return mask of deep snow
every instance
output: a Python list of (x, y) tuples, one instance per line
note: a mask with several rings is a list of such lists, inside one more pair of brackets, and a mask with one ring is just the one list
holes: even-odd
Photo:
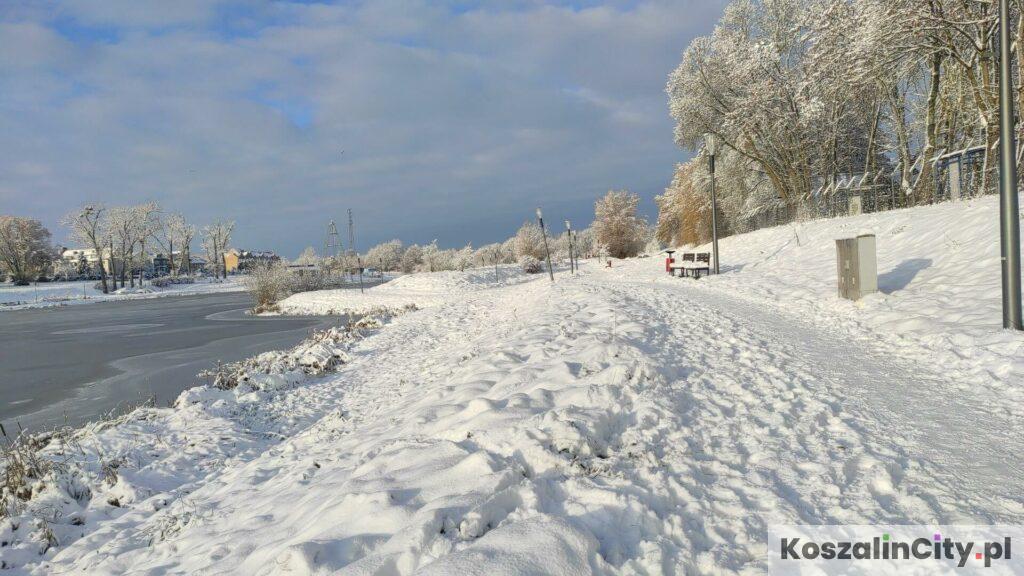
[[(84, 469), (73, 487), (41, 488), (35, 516), (49, 512), (59, 543), (39, 556), (39, 528), (24, 517), (17, 531), (4, 520), (0, 559), (32, 573), (182, 573), (411, 574), (762, 573), (768, 568), (770, 524), (1020, 524), (1024, 518), (1020, 387), (1024, 337), (999, 330), (994, 198), (980, 201), (789, 226), (724, 240), (722, 276), (696, 280), (667, 277), (660, 257), (617, 262), (610, 269), (589, 261), (578, 276), (509, 275), (495, 283), (492, 270), (410, 276), (357, 296), (350, 291), (295, 296), (286, 302), (289, 312), (361, 309), (375, 304), (417, 304), (422, 310), (406, 312), (365, 337), (329, 339), (317, 358), (338, 357), (337, 372), (311, 376), (291, 371), (259, 377), (230, 391), (202, 387), (183, 393), (176, 409), (142, 409), (117, 426), (88, 429), (60, 449)], [(885, 293), (851, 304), (835, 298), (834, 238), (869, 230), (879, 235), (879, 265)]]

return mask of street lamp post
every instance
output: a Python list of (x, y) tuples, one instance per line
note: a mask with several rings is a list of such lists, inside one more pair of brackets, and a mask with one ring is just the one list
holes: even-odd
[(718, 242), (717, 219), (717, 201), (715, 185), (715, 159), (717, 151), (717, 139), (716, 135), (710, 133), (705, 136), (705, 146), (709, 156), (709, 168), (711, 179), (712, 219), (712, 245), (714, 264), (714, 273), (719, 275), (719, 255)]
[(1024, 330), (1022, 322), (1019, 210), (1018, 203), (1013, 99), (1014, 95), (1011, 72), (1011, 44), (1009, 14), (1009, 0), (999, 0), (999, 30), (1000, 52), (999, 69), (1000, 87), (999, 94), (1000, 116), (1000, 201), (1003, 325), (1007, 329)]
[(554, 282), (553, 272), (549, 249), (547, 241), (546, 234), (541, 208), (539, 206), (536, 211), (537, 216), (542, 233), (542, 236), (546, 254), (547, 261), (550, 280)]
[(568, 248), (570, 261), (570, 265), (571, 273), (575, 274), (575, 264), (573, 258), (573, 248), (572, 233), (571, 224), (569, 220), (565, 220), (565, 223), (567, 232)]

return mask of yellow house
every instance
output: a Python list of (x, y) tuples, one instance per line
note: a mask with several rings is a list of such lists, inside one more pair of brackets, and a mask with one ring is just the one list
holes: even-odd
[(231, 249), (226, 251), (223, 256), (225, 269), (228, 274), (233, 273), (237, 271), (239, 267), (240, 257), (241, 254), (239, 250), (235, 249)]

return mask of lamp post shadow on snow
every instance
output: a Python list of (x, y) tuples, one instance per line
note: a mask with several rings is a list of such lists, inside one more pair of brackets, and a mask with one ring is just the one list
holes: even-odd
[(880, 292), (887, 294), (891, 294), (907, 287), (920, 272), (932, 266), (933, 260), (929, 258), (914, 258), (903, 261), (891, 270), (878, 276), (878, 287)]

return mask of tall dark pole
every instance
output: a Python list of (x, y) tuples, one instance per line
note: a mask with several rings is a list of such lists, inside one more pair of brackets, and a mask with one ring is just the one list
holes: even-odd
[(553, 283), (554, 282), (552, 265), (547, 241), (545, 228), (541, 209), (538, 207), (536, 211), (540, 227), (542, 232), (542, 236), (545, 249), (550, 279)]
[(999, 66), (1000, 88), (999, 94), (1000, 114), (1000, 208), (1001, 234), (1003, 327), (1009, 329), (1024, 330), (1022, 322), (1021, 283), (1021, 256), (1016, 164), (1016, 141), (1013, 104), (1014, 95), (1011, 72), (1011, 43), (1009, 15), (1009, 0), (999, 0), (999, 17), (1000, 59)]
[(579, 244), (578, 233), (577, 231), (573, 231), (572, 235), (574, 243), (575, 249), (575, 257), (576, 255), (575, 261), (576, 269), (579, 270)]
[(573, 258), (573, 248), (572, 233), (571, 224), (569, 220), (564, 221), (566, 225), (568, 244), (568, 249), (570, 261), (570, 265), (571, 273), (575, 274), (575, 264)]
[(714, 264), (714, 274), (719, 274), (719, 254), (718, 243), (717, 220), (717, 201), (715, 185), (715, 158), (717, 150), (717, 139), (715, 135), (709, 134), (706, 138), (706, 145), (709, 155), (709, 167), (711, 179), (712, 215), (712, 245)]

